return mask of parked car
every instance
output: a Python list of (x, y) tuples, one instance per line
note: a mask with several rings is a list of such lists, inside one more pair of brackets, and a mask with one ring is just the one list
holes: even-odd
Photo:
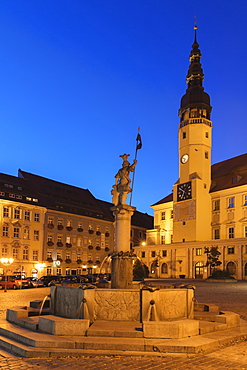
[(44, 276), (40, 277), (40, 279), (46, 287), (50, 285), (48, 284), (52, 281), (55, 281), (59, 279), (62, 276), (56, 275), (46, 275), (48, 276)]
[(21, 275), (0, 275), (0, 289), (15, 289), (28, 288), (29, 284), (28, 280), (24, 278), (21, 277)]
[(25, 278), (27, 279), (29, 283), (29, 287), (44, 287), (44, 282), (41, 280), (35, 277), (29, 277)]

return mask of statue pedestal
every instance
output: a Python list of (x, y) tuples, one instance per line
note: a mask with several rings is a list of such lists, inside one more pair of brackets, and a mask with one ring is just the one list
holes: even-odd
[(121, 204), (110, 208), (113, 212), (115, 219), (115, 240), (114, 253), (112, 257), (111, 285), (111, 288), (116, 289), (132, 289), (133, 271), (133, 260), (130, 256), (130, 238), (131, 222), (131, 218), (136, 208), (125, 204)]

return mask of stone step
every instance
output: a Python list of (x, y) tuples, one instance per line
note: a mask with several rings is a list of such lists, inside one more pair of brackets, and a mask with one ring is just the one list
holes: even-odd
[(227, 330), (227, 324), (225, 324), (213, 322), (206, 321), (200, 320), (199, 323), (199, 334), (201, 335), (214, 332), (216, 331)]
[(90, 327), (87, 331), (87, 336), (90, 337), (95, 337), (99, 336), (106, 337), (117, 337), (138, 338), (142, 338), (143, 336), (142, 324), (138, 322), (131, 322), (121, 321), (117, 322), (101, 321), (95, 321)]
[(197, 312), (194, 312), (194, 319), (198, 320), (202, 320), (212, 322), (216, 321), (215, 320), (215, 315), (216, 315), (213, 311), (212, 313), (210, 312), (202, 312), (204, 311), (200, 312), (201, 311)]

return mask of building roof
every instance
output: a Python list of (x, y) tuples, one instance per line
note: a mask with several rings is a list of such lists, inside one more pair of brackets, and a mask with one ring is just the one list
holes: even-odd
[[(219, 162), (211, 166), (211, 179), (212, 177), (210, 193), (214, 192), (245, 185), (247, 184), (247, 153)], [(154, 204), (152, 206), (169, 202), (173, 200), (173, 193), (171, 193)]]
[[(19, 169), (18, 174), (18, 181), (24, 181), (29, 188), (33, 189), (36, 196), (40, 198), (39, 205), (46, 206), (46, 208), (68, 213), (77, 214), (85, 216), (109, 221), (114, 222), (114, 217), (111, 208), (114, 204), (95, 198), (89, 190), (77, 187), (59, 182), (23, 171)], [(132, 225), (146, 229), (153, 228), (153, 216), (137, 211), (135, 211), (131, 221)]]
[(210, 192), (213, 192), (245, 185), (247, 184), (247, 153), (215, 164), (211, 166), (211, 170), (212, 178), (211, 188)]

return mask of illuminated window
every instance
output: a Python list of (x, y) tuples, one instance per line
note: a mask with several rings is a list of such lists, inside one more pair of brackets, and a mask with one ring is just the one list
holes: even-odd
[(212, 204), (213, 204), (213, 208), (212, 206), (213, 211), (217, 211), (220, 210), (220, 199), (216, 199), (218, 200), (214, 200)]
[(70, 244), (71, 242), (71, 238), (72, 237), (68, 236), (66, 238), (66, 243)]
[(34, 198), (31, 200), (34, 202), (38, 202), (38, 199)]
[(220, 230), (218, 229), (214, 229), (213, 232), (213, 239), (220, 239)]
[(9, 217), (9, 208), (5, 207), (3, 209), (3, 217)]
[(202, 248), (196, 248), (196, 256), (201, 256), (202, 254)]
[(161, 235), (161, 244), (165, 244), (165, 235)]
[(77, 246), (80, 247), (82, 246), (82, 238), (80, 237), (78, 237), (77, 242)]
[(9, 227), (7, 226), (3, 226), (3, 231), (2, 236), (4, 237), (8, 237), (9, 235)]
[(227, 208), (234, 208), (235, 207), (234, 203), (235, 199), (234, 197), (230, 197), (232, 198), (228, 198), (227, 201)]
[(30, 221), (30, 211), (25, 211), (24, 214), (24, 218), (26, 221)]
[(25, 239), (29, 239), (30, 234), (29, 233), (29, 228), (25, 228), (24, 231), (23, 238)]
[(36, 222), (40, 222), (40, 214), (38, 213), (34, 213), (34, 221)]
[(229, 238), (234, 238), (234, 227), (230, 227), (228, 230), (228, 238), (231, 239)]
[(39, 240), (39, 230), (34, 230), (34, 240), (37, 241)]
[(27, 202), (28, 201), (32, 201), (32, 198), (28, 197), (26, 197)]

